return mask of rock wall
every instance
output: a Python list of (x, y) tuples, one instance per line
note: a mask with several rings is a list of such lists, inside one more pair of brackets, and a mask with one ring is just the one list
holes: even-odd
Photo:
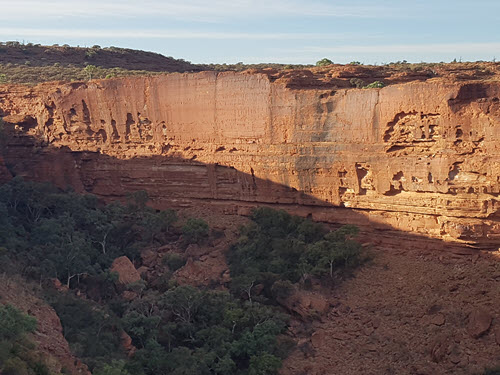
[(439, 79), (390, 85), (382, 89), (292, 89), (265, 74), (203, 72), (194, 74), (181, 74), (61, 84), (49, 83), (30, 88), (15, 86), (0, 87), (0, 113), (7, 138), (3, 154), (5, 164), (13, 175), (20, 174), (34, 179), (49, 180), (110, 198), (121, 198), (129, 190), (146, 189), (158, 207), (210, 204), (228, 212), (243, 212), (246, 208), (259, 203), (276, 204), (319, 220), (334, 222), (353, 222), (371, 229), (392, 229), (495, 250), (500, 242), (500, 82), (482, 81), (453, 82)]

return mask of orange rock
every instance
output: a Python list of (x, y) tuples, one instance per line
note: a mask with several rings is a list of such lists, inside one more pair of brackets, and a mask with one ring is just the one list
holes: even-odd
[(119, 277), (118, 283), (125, 285), (141, 280), (141, 276), (132, 263), (128, 257), (124, 256), (117, 258), (113, 261), (110, 271), (118, 273)]
[(130, 336), (124, 331), (122, 331), (121, 334), (121, 343), (122, 347), (129, 357), (133, 356), (137, 349), (136, 348), (132, 343), (132, 340)]
[[(429, 80), (428, 72), (396, 73), (377, 67), (352, 68), (337, 66), (331, 70), (224, 72), (204, 72), (193, 74), (173, 74), (86, 82), (50, 83), (32, 87), (4, 85), (0, 93), (0, 104), (8, 137), (3, 159), (16, 174), (39, 180), (49, 180), (61, 186), (71, 185), (78, 191), (88, 191), (104, 198), (115, 199), (137, 189), (147, 189), (157, 208), (196, 206), (205, 202), (225, 213), (248, 213), (252, 206), (262, 204), (280, 204), (297, 214), (328, 222), (357, 224), (367, 230), (390, 229), (489, 248), (497, 248), (500, 231), (498, 195), (500, 191), (500, 134), (498, 130), (500, 114), (500, 83), (494, 80), (482, 81), (475, 74), (478, 70), (462, 70), (459, 77), (443, 68), (442, 77)], [(351, 89), (350, 78), (361, 75), (369, 77), (382, 76), (390, 85), (381, 89)], [(5, 173), (0, 166), (0, 180)]]

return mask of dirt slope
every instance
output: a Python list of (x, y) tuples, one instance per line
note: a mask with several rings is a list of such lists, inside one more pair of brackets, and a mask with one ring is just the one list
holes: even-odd
[[(374, 250), (374, 262), (357, 272), (355, 277), (330, 292), (331, 311), (321, 321), (316, 323), (312, 333), (285, 362), (282, 374), (350, 374), (354, 375), (381, 374), (474, 374), (500, 363), (500, 253), (488, 254), (483, 253), (479, 256), (448, 254), (439, 252), (427, 253), (405, 250), (397, 251)], [(472, 338), (487, 327), (491, 318), (489, 329), (478, 338)], [(481, 311), (479, 321), (473, 321), (477, 311)]]

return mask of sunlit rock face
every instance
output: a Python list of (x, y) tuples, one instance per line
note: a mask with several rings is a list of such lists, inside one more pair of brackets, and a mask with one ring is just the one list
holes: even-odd
[(331, 222), (353, 222), (367, 229), (379, 230), (388, 228), (485, 248), (496, 248), (500, 240), (500, 101), (500, 83), (477, 81), (452, 82), (441, 79), (393, 84), (381, 89), (311, 88), (297, 80), (293, 86), (260, 73), (193, 73), (60, 84), (52, 83), (34, 87), (4, 86), (0, 90), (0, 111), (6, 136), (0, 172), (5, 179), (9, 173), (52, 182), (109, 198), (122, 198), (128, 191), (146, 189), (157, 207), (176, 207), (205, 204), (229, 213), (243, 212), (255, 204), (274, 204), (316, 219)]

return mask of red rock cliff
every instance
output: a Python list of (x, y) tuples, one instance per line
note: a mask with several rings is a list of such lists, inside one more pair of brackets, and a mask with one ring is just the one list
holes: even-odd
[(382, 89), (292, 89), (279, 80), (274, 81), (264, 74), (203, 72), (195, 74), (182, 74), (61, 84), (45, 84), (32, 88), (6, 86), (0, 93), (0, 109), (9, 138), (4, 154), (5, 163), (12, 173), (52, 181), (111, 198), (123, 196), (127, 190), (147, 189), (157, 207), (212, 203), (229, 211), (258, 202), (284, 205), (320, 220), (336, 222), (354, 221), (367, 227), (389, 227), (426, 236), (496, 249), (500, 239), (500, 157), (500, 82), (455, 82), (439, 79), (390, 85)]

